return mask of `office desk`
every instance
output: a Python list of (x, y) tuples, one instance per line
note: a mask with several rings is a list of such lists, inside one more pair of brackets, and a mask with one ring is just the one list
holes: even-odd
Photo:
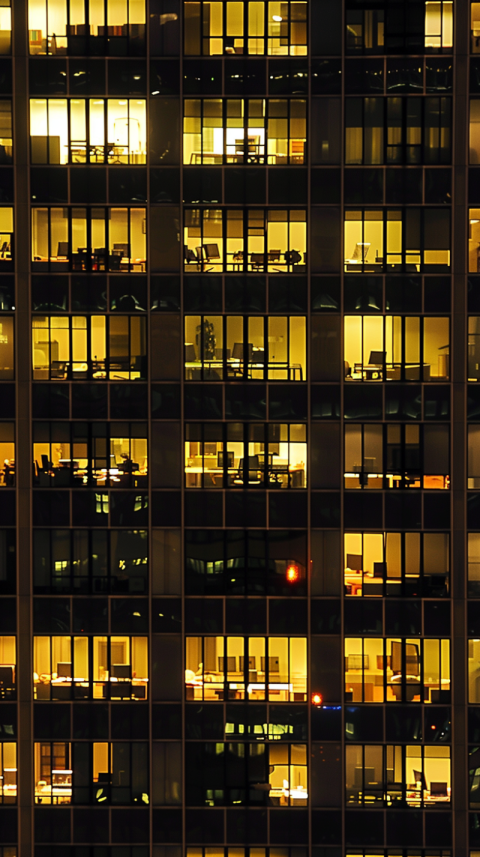
[[(185, 380), (196, 380), (193, 376), (194, 370), (212, 370), (218, 373), (220, 381), (225, 374), (240, 378), (244, 377), (246, 366), (247, 376), (250, 380), (256, 372), (262, 378), (266, 373), (269, 380), (303, 381), (303, 371), (300, 363), (291, 363), (287, 361), (267, 363), (263, 362), (255, 362), (255, 351), (252, 362), (245, 363), (241, 360), (229, 358), (225, 361), (218, 359), (191, 361), (185, 362)], [(276, 378), (275, 374), (281, 376)]]

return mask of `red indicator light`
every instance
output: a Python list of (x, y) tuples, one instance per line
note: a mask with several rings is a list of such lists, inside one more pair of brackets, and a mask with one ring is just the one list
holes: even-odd
[(294, 564), (290, 564), (287, 568), (286, 573), (286, 578), (289, 583), (295, 583), (299, 578), (299, 571), (298, 566)]
[(321, 705), (323, 700), (323, 699), (322, 695), (318, 693), (314, 693), (313, 695), (312, 693), (312, 703), (315, 705)]

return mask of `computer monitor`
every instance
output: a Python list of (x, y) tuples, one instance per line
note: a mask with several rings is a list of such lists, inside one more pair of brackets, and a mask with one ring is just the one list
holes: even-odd
[(122, 256), (129, 257), (130, 254), (129, 249), (130, 245), (127, 243), (114, 243), (113, 246), (113, 251), (121, 251), (122, 255)]
[[(233, 468), (234, 464), (234, 451), (226, 451), (226, 460), (227, 468)], [(225, 463), (225, 452), (220, 450), (217, 454), (217, 467), (224, 467)]]
[(0, 687), (13, 687), (13, 666), (0, 665)]
[(224, 673), (225, 665), (225, 659), (226, 661), (226, 668), (227, 672), (236, 672), (236, 656), (227, 656), (226, 660), (223, 656), (218, 657), (219, 665), (219, 671)]
[(414, 778), (414, 782), (419, 784), (423, 787), (421, 788), (426, 789), (426, 783), (425, 778), (422, 772), (421, 772), (414, 770), (413, 772)]
[(406, 643), (405, 650), (405, 656), (406, 660), (405, 669), (406, 676), (413, 676), (418, 677), (420, 674), (420, 662), (418, 645), (413, 643)]
[(72, 664), (68, 662), (58, 662), (57, 665), (57, 675), (61, 677), (72, 678)]
[[(248, 670), (255, 670), (256, 668), (256, 660), (255, 656), (249, 656), (248, 659)], [(239, 658), (239, 663), (240, 671), (244, 673), (245, 663), (245, 659), (242, 655)]]
[(368, 251), (371, 245), (370, 243), (366, 243), (358, 242), (355, 246), (354, 250), (352, 254), (352, 260), (357, 260), (365, 262), (367, 257)]
[(68, 256), (69, 250), (69, 242), (67, 241), (60, 241), (59, 243), (58, 241), (57, 252), (57, 256)]
[(433, 796), (447, 796), (448, 794), (447, 786), (447, 782), (436, 782), (430, 781), (430, 794), (433, 798)]
[(98, 772), (98, 783), (110, 783), (111, 779), (111, 774), (107, 772)]
[(369, 361), (368, 365), (378, 365), (383, 366), (386, 356), (386, 351), (370, 351)]
[(111, 664), (111, 676), (116, 678), (127, 679), (131, 679), (131, 665), (127, 664)]
[(363, 566), (363, 556), (355, 554), (347, 554), (346, 559), (346, 564), (349, 569), (357, 571), (362, 570)]
[(202, 246), (204, 246), (205, 253), (208, 259), (215, 259), (213, 258), (219, 259), (220, 257), (219, 249), (217, 244), (206, 243)]

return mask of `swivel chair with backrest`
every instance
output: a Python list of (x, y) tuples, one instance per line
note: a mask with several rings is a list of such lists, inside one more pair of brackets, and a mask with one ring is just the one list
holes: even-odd
[(293, 250), (286, 251), (284, 255), (285, 261), (288, 266), (293, 266), (301, 262), (302, 257), (298, 250), (292, 249)]
[[(261, 468), (258, 455), (247, 456), (247, 485), (260, 485), (263, 479), (262, 468)], [(244, 458), (240, 458), (237, 474), (233, 480), (233, 484), (244, 484), (245, 480), (245, 473)]]

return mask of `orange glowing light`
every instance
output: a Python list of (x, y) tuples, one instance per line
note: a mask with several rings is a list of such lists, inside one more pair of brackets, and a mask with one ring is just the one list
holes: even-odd
[(322, 695), (318, 693), (314, 693), (313, 695), (312, 693), (312, 703), (316, 705), (321, 705), (323, 700)]
[(297, 565), (292, 564), (287, 567), (286, 578), (289, 583), (295, 583), (299, 578), (299, 570)]

